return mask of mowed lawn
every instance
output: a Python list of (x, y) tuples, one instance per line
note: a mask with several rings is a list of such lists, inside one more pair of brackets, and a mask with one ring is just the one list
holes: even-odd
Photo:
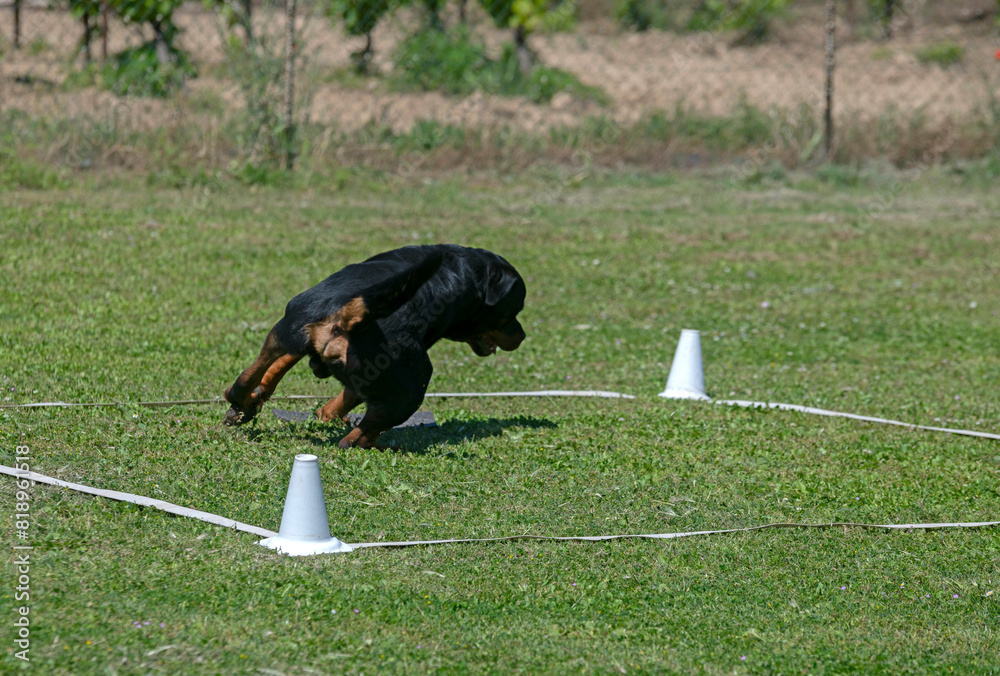
[[(997, 432), (1000, 426), (1000, 195), (993, 186), (940, 171), (908, 176), (873, 174), (840, 186), (805, 175), (749, 183), (725, 176), (592, 174), (546, 168), (515, 177), (480, 175), (408, 181), (359, 173), (283, 187), (227, 185), (176, 191), (119, 178), (92, 183), (70, 178), (62, 190), (0, 192), (0, 402), (121, 402), (110, 408), (0, 410), (0, 457), (11, 466), (17, 446), (29, 446), (32, 470), (71, 481), (153, 497), (277, 530), (294, 454), (318, 454), (333, 534), (348, 542), (505, 536), (657, 533), (745, 527), (776, 522), (920, 523), (1000, 520), (1000, 442), (846, 420), (660, 399), (680, 330), (700, 329), (709, 393), (716, 397), (788, 402), (931, 425)], [(280, 674), (347, 673), (999, 673), (1000, 667), (1000, 529), (899, 532), (845, 528), (772, 530), (697, 538), (590, 543), (529, 540), (388, 549), (294, 559), (257, 547), (255, 537), (146, 509), (38, 485), (31, 500), (30, 665), (14, 658), (15, 573), (5, 575), (3, 672), (23, 667), (50, 674), (244, 673)], [(527, 280), (526, 341), (518, 351), (481, 360), (459, 343), (435, 346), (432, 392), (600, 388), (637, 395), (635, 400), (427, 399), (440, 427), (383, 436), (402, 451), (338, 450), (343, 427), (279, 422), (270, 408), (308, 409), (307, 403), (273, 401), (251, 427), (224, 428), (222, 405), (141, 408), (136, 402), (216, 397), (251, 361), (289, 298), (349, 263), (397, 246), (440, 241), (485, 247), (507, 256)], [(287, 376), (277, 394), (334, 395), (335, 383), (316, 380), (303, 363)], [(15, 545), (14, 480), (2, 477), (7, 548)]]

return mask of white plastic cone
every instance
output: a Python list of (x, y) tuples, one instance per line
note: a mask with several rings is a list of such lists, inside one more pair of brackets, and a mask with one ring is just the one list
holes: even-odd
[(353, 548), (330, 534), (329, 526), (320, 476), (317, 455), (300, 454), (295, 457), (278, 535), (262, 540), (258, 544), (291, 556), (302, 556), (323, 553), (350, 552)]
[(659, 396), (667, 398), (680, 399), (687, 399), (710, 400), (705, 391), (705, 387), (702, 356), (700, 342), (700, 334), (698, 330), (683, 329), (681, 335), (671, 367), (665, 389)]

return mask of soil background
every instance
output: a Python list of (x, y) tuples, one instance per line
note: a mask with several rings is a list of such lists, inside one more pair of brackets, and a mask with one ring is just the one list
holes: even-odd
[[(613, 23), (611, 7), (592, 3), (581, 7), (579, 23), (572, 32), (531, 35), (530, 44), (543, 64), (571, 71), (585, 83), (602, 88), (612, 100), (608, 107), (560, 93), (547, 105), (536, 105), (522, 99), (477, 94), (467, 97), (393, 91), (384, 75), (391, 71), (394, 45), (416, 26), (416, 16), (404, 12), (387, 20), (374, 34), (376, 76), (365, 79), (350, 75), (350, 54), (363, 46), (363, 39), (346, 37), (340, 27), (307, 6), (300, 11), (300, 99), (306, 106), (308, 120), (348, 133), (374, 121), (404, 133), (422, 118), (475, 127), (507, 126), (527, 131), (582, 124), (588, 118), (602, 115), (626, 126), (655, 111), (674, 111), (679, 107), (708, 114), (729, 115), (741, 100), (760, 108), (821, 114), (824, 94), (824, 28), (822, 2), (794, 3), (787, 16), (777, 21), (767, 43), (752, 47), (734, 46), (734, 34), (626, 32)], [(1000, 93), (1000, 43), (994, 23), (995, 3), (991, 0), (925, 2), (915, 15), (903, 15), (891, 40), (882, 40), (871, 20), (859, 22), (854, 30), (839, 20), (834, 114), (840, 119), (875, 120), (887, 115), (940, 122), (961, 122), (983, 113)], [(127, 108), (129, 123), (138, 129), (165, 125), (177, 110), (168, 100), (121, 98), (95, 87), (75, 88), (62, 85), (70, 73), (83, 65), (79, 52), (80, 24), (66, 12), (27, 2), (22, 16), (22, 50), (11, 49), (12, 21), (8, 6), (0, 9), (0, 110), (16, 108), (37, 116), (117, 115)], [(197, 3), (188, 3), (178, 11), (179, 45), (190, 53), (200, 74), (186, 85), (187, 96), (218, 97), (224, 110), (243, 106), (240, 90), (227, 77), (217, 16)], [(949, 67), (921, 63), (915, 55), (921, 47), (951, 41), (966, 48), (963, 62)], [(273, 49), (279, 55), (284, 22), (283, 8), (256, 10), (256, 30), (272, 37)], [(150, 38), (137, 27), (111, 21), (107, 48), (112, 53)], [(496, 30), (480, 11), (471, 11), (470, 24), (495, 53), (511, 32)]]

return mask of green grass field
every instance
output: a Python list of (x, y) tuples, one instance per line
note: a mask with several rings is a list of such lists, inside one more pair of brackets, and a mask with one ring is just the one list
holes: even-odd
[[(944, 171), (826, 181), (804, 174), (748, 182), (719, 176), (586, 174), (541, 168), (515, 178), (483, 174), (448, 179), (345, 175), (338, 182), (173, 191), (123, 179), (64, 179), (63, 189), (0, 191), (0, 403), (116, 401), (118, 408), (0, 410), (0, 459), (10, 466), (18, 445), (30, 446), (32, 470), (66, 480), (146, 495), (277, 530), (293, 455), (318, 454), (333, 534), (348, 542), (520, 535), (586, 535), (722, 529), (778, 522), (907, 523), (1000, 520), (1000, 442), (790, 413), (752, 411), (658, 399), (681, 328), (701, 329), (708, 392), (716, 397), (782, 401), (925, 424), (996, 432), (1000, 424), (1000, 193), (992, 186)], [(769, 531), (668, 541), (621, 540), (603, 544), (526, 541), (361, 551), (299, 560), (257, 547), (254, 537), (149, 510), (38, 485), (31, 500), (31, 664), (16, 659), (11, 628), (0, 671), (28, 668), (46, 674), (248, 673), (373, 673), (1000, 673), (1000, 530), (895, 532), (837, 528)], [(348, 263), (398, 245), (449, 241), (494, 249), (519, 267), (530, 289), (522, 319), (529, 337), (518, 351), (480, 360), (463, 344), (438, 344), (431, 391), (606, 389), (638, 395), (635, 401), (430, 399), (440, 428), (385, 435), (402, 452), (339, 450), (340, 426), (283, 424), (266, 409), (252, 427), (224, 428), (222, 405), (143, 409), (138, 401), (215, 397), (249, 364), (288, 299)], [(337, 390), (301, 365), (287, 376), (277, 394), (334, 395)], [(13, 480), (2, 477), (8, 550), (15, 540)], [(3, 592), (4, 625), (14, 626), (16, 576), (10, 566)]]

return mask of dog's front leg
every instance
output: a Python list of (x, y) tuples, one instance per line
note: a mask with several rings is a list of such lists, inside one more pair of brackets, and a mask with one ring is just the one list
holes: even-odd
[(243, 371), (231, 387), (224, 392), (224, 398), (232, 405), (225, 417), (225, 425), (240, 425), (248, 422), (254, 418), (263, 404), (273, 393), (277, 384), (286, 372), (300, 360), (303, 355), (290, 354), (278, 338), (274, 329), (268, 335), (257, 358), (250, 367)]
[(298, 354), (286, 354), (274, 362), (267, 371), (263, 377), (260, 384), (254, 390), (252, 394), (252, 399), (258, 410), (271, 396), (274, 392), (278, 384), (285, 374), (297, 363), (301, 360), (304, 355)]
[(360, 395), (346, 387), (338, 396), (330, 400), (322, 407), (315, 412), (316, 417), (323, 422), (329, 422), (335, 420), (345, 420), (348, 413), (359, 405), (363, 401)]

